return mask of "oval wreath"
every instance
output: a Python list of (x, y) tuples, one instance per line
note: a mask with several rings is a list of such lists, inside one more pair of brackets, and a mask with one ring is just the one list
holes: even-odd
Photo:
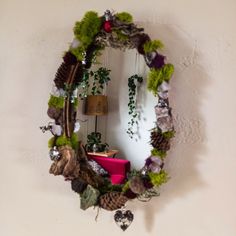
[[(71, 182), (72, 189), (80, 195), (81, 203), (81, 209), (85, 210), (93, 205), (110, 211), (117, 210), (114, 216), (116, 222), (124, 231), (133, 220), (133, 215), (131, 211), (124, 209), (125, 202), (136, 198), (142, 201), (148, 201), (154, 196), (159, 196), (159, 187), (168, 180), (168, 173), (163, 169), (167, 151), (170, 149), (170, 140), (174, 135), (174, 130), (172, 119), (171, 110), (168, 99), (169, 81), (173, 73), (174, 69), (173, 65), (165, 63), (165, 57), (158, 52), (163, 46), (162, 42), (158, 40), (151, 40), (149, 36), (145, 33), (143, 28), (138, 28), (133, 22), (132, 16), (128, 12), (116, 13), (111, 13), (108, 9), (101, 17), (96, 12), (92, 11), (87, 12), (81, 21), (76, 23), (74, 27), (74, 32), (75, 38), (71, 44), (69, 50), (63, 55), (63, 61), (56, 74), (54, 81), (54, 86), (48, 102), (48, 109), (47, 114), (54, 121), (45, 126), (40, 127), (44, 132), (49, 129), (54, 136), (49, 140), (50, 156), (53, 162), (50, 168), (50, 173), (56, 175), (61, 175)], [(91, 163), (90, 157), (79, 140), (77, 134), (79, 127), (76, 113), (79, 99), (83, 99), (86, 95), (85, 91), (89, 83), (89, 75), (95, 75), (90, 70), (91, 65), (96, 62), (96, 58), (106, 46), (118, 49), (137, 49), (138, 53), (144, 56), (145, 61), (150, 70), (147, 76), (147, 88), (154, 96), (158, 98), (155, 108), (156, 120), (156, 125), (150, 132), (150, 144), (152, 148), (150, 152), (150, 156), (146, 159), (143, 167), (139, 170), (128, 171), (122, 184), (113, 184), (108, 176), (103, 176)], [(137, 114), (133, 97), (135, 93), (137, 82), (142, 82), (142, 77), (135, 75), (129, 78), (129, 96), (130, 100), (129, 104), (131, 119), (129, 126), (128, 133), (131, 137), (135, 134), (132, 130), (132, 125), (137, 122)], [(103, 73), (103, 79), (109, 81), (109, 71), (102, 68), (96, 72), (98, 77)], [(78, 97), (78, 89), (83, 90)]]

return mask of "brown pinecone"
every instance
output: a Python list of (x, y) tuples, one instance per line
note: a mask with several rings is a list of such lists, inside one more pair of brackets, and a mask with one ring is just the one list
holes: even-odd
[(64, 62), (68, 65), (72, 65), (76, 64), (77, 61), (76, 56), (74, 56), (69, 50), (68, 53), (67, 51), (63, 57)]
[(145, 188), (142, 178), (139, 176), (136, 176), (132, 177), (130, 181), (129, 186), (132, 191), (133, 192), (137, 194), (141, 194), (141, 193), (145, 192), (146, 189)]
[(71, 68), (71, 66), (67, 64), (64, 61), (58, 69), (55, 76), (54, 82), (56, 86), (56, 87), (60, 89), (60, 88), (64, 89), (65, 85), (66, 82), (69, 76)]
[(170, 148), (170, 143), (169, 139), (163, 136), (161, 132), (156, 131), (152, 131), (151, 134), (151, 144), (152, 146), (160, 151), (168, 151)]
[(128, 198), (121, 193), (119, 192), (109, 192), (103, 195), (99, 198), (99, 205), (103, 208), (107, 210), (112, 211), (121, 208), (127, 202)]

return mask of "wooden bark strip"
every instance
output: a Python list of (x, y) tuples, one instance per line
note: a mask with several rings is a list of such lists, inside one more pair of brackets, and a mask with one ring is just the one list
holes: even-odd
[[(65, 99), (65, 103), (63, 112), (64, 122), (65, 127), (64, 128), (65, 133), (66, 137), (70, 138), (73, 131), (74, 125), (71, 124), (72, 120), (71, 118), (72, 116), (71, 112), (73, 111), (72, 107), (73, 105), (70, 100), (71, 96), (73, 91), (69, 91), (66, 98)], [(81, 62), (77, 62), (77, 64), (71, 66), (70, 74), (69, 74), (67, 82), (68, 86), (70, 86), (73, 84), (75, 77), (76, 73), (78, 69), (81, 64)]]

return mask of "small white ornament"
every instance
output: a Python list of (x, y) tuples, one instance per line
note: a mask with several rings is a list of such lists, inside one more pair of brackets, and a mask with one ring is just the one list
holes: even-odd
[(52, 124), (51, 125), (51, 130), (52, 134), (58, 136), (62, 135), (62, 127), (61, 126), (54, 123)]
[(74, 132), (78, 132), (80, 128), (80, 124), (77, 120), (75, 123), (74, 130)]

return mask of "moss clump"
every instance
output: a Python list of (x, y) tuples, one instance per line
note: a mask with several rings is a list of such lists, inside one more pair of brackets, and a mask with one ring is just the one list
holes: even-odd
[(154, 40), (152, 41), (148, 41), (144, 44), (143, 49), (144, 47), (144, 52), (147, 53), (149, 53), (155, 51), (164, 47), (164, 44), (159, 40)]
[(56, 137), (53, 137), (49, 139), (48, 142), (48, 148), (52, 148), (54, 146), (55, 138)]
[(72, 148), (76, 150), (78, 148), (79, 140), (78, 142), (78, 137), (77, 133), (73, 133), (70, 140), (71, 142), (71, 144)]
[(151, 150), (151, 155), (153, 156), (157, 156), (161, 158), (162, 159), (164, 159), (166, 156), (166, 152), (164, 151), (159, 150), (155, 148)]
[(126, 12), (123, 12), (115, 14), (116, 18), (120, 21), (127, 23), (132, 23), (133, 22), (133, 18), (132, 15)]
[(102, 23), (101, 18), (99, 17), (97, 12), (92, 11), (88, 11), (84, 16), (84, 17), (80, 22), (76, 22), (74, 28), (74, 33), (76, 37), (82, 44), (86, 49), (91, 43), (92, 43), (95, 36), (100, 30)]
[(76, 57), (78, 61), (83, 61), (85, 56), (86, 48), (83, 46), (79, 46), (76, 48), (70, 48), (70, 52)]
[(148, 75), (148, 81), (147, 86), (148, 90), (154, 94), (154, 96), (157, 96), (157, 92), (158, 86), (160, 86), (163, 81), (169, 81), (174, 71), (174, 66), (171, 64), (167, 64), (162, 67), (163, 68), (157, 69), (151, 69)]
[(163, 170), (162, 170), (158, 173), (149, 172), (148, 175), (150, 179), (150, 180), (153, 185), (158, 187), (164, 183), (166, 183), (167, 182), (169, 178), (167, 173)]
[(59, 97), (52, 95), (51, 95), (49, 100), (48, 102), (48, 106), (50, 107), (54, 107), (60, 109), (62, 109), (64, 106), (64, 97), (61, 96)]
[(56, 146), (60, 147), (61, 146), (69, 145), (70, 146), (74, 149), (76, 150), (78, 147), (78, 137), (76, 133), (73, 133), (71, 137), (72, 138), (69, 138), (64, 135), (59, 136), (56, 140)]
[(129, 181), (128, 181), (123, 185), (122, 190), (122, 192), (126, 192), (129, 188)]
[(59, 136), (56, 140), (56, 146), (60, 147), (61, 146), (67, 145), (71, 146), (71, 142), (70, 139), (69, 139), (64, 135)]
[(170, 139), (174, 137), (175, 133), (175, 131), (169, 131), (162, 133), (162, 134), (165, 138)]

